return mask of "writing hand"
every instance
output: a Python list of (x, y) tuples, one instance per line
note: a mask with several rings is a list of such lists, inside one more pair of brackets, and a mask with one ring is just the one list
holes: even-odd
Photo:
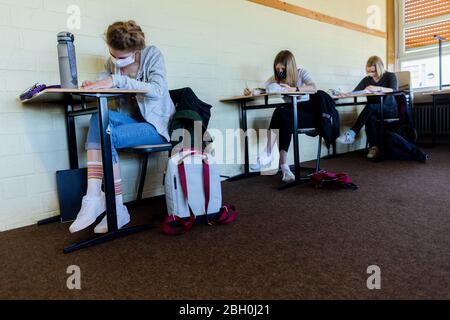
[(297, 92), (297, 88), (289, 86), (290, 85), (284, 84), (280, 84), (281, 87), (287, 90), (287, 92)]
[(369, 86), (365, 89), (371, 93), (377, 93), (382, 92), (382, 91), (381, 87), (373, 86)]
[(252, 95), (252, 91), (248, 88), (245, 88), (244, 93), (245, 96), (251, 96)]
[(88, 90), (105, 89), (109, 89), (113, 87), (113, 80), (111, 76), (108, 77), (100, 81), (95, 82), (87, 81), (83, 82), (82, 88)]

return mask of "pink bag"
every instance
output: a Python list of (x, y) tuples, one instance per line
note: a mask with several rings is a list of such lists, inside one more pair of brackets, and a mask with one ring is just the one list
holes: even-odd
[(320, 171), (310, 175), (311, 182), (318, 188), (322, 188), (326, 186), (335, 186), (348, 189), (357, 190), (358, 186), (354, 184), (347, 173), (332, 173), (325, 171)]

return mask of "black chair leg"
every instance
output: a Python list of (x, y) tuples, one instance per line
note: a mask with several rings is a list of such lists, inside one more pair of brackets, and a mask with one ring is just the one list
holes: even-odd
[(140, 177), (140, 182), (139, 182), (137, 198), (136, 202), (139, 203), (141, 202), (143, 197), (143, 193), (145, 182), (147, 171), (148, 166), (149, 154), (145, 154), (142, 161)]
[(321, 160), (322, 144), (322, 137), (319, 137), (318, 150), (318, 152), (316, 164), (316, 172), (319, 172), (321, 169), (320, 164), (321, 166)]

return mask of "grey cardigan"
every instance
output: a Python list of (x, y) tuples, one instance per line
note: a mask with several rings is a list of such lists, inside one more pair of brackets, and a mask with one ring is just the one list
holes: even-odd
[(103, 79), (108, 76), (112, 76), (113, 82), (113, 87), (122, 89), (135, 90), (142, 90), (148, 92), (145, 94), (140, 94), (136, 97), (141, 113), (145, 120), (154, 126), (158, 133), (169, 141), (171, 140), (169, 134), (168, 125), (175, 111), (175, 107), (173, 102), (170, 97), (166, 77), (166, 71), (164, 59), (159, 49), (154, 46), (150, 46), (141, 51), (141, 56), (140, 67), (137, 75), (136, 80), (120, 74), (120, 70), (113, 64), (110, 57), (105, 64), (105, 70), (99, 75), (98, 79)]

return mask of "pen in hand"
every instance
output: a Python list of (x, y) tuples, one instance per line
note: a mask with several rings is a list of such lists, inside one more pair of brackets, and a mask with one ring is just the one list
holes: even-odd
[(252, 92), (249, 87), (247, 82), (245, 82), (246, 86), (245, 90), (244, 91), (244, 95), (247, 96), (251, 96), (252, 94)]

